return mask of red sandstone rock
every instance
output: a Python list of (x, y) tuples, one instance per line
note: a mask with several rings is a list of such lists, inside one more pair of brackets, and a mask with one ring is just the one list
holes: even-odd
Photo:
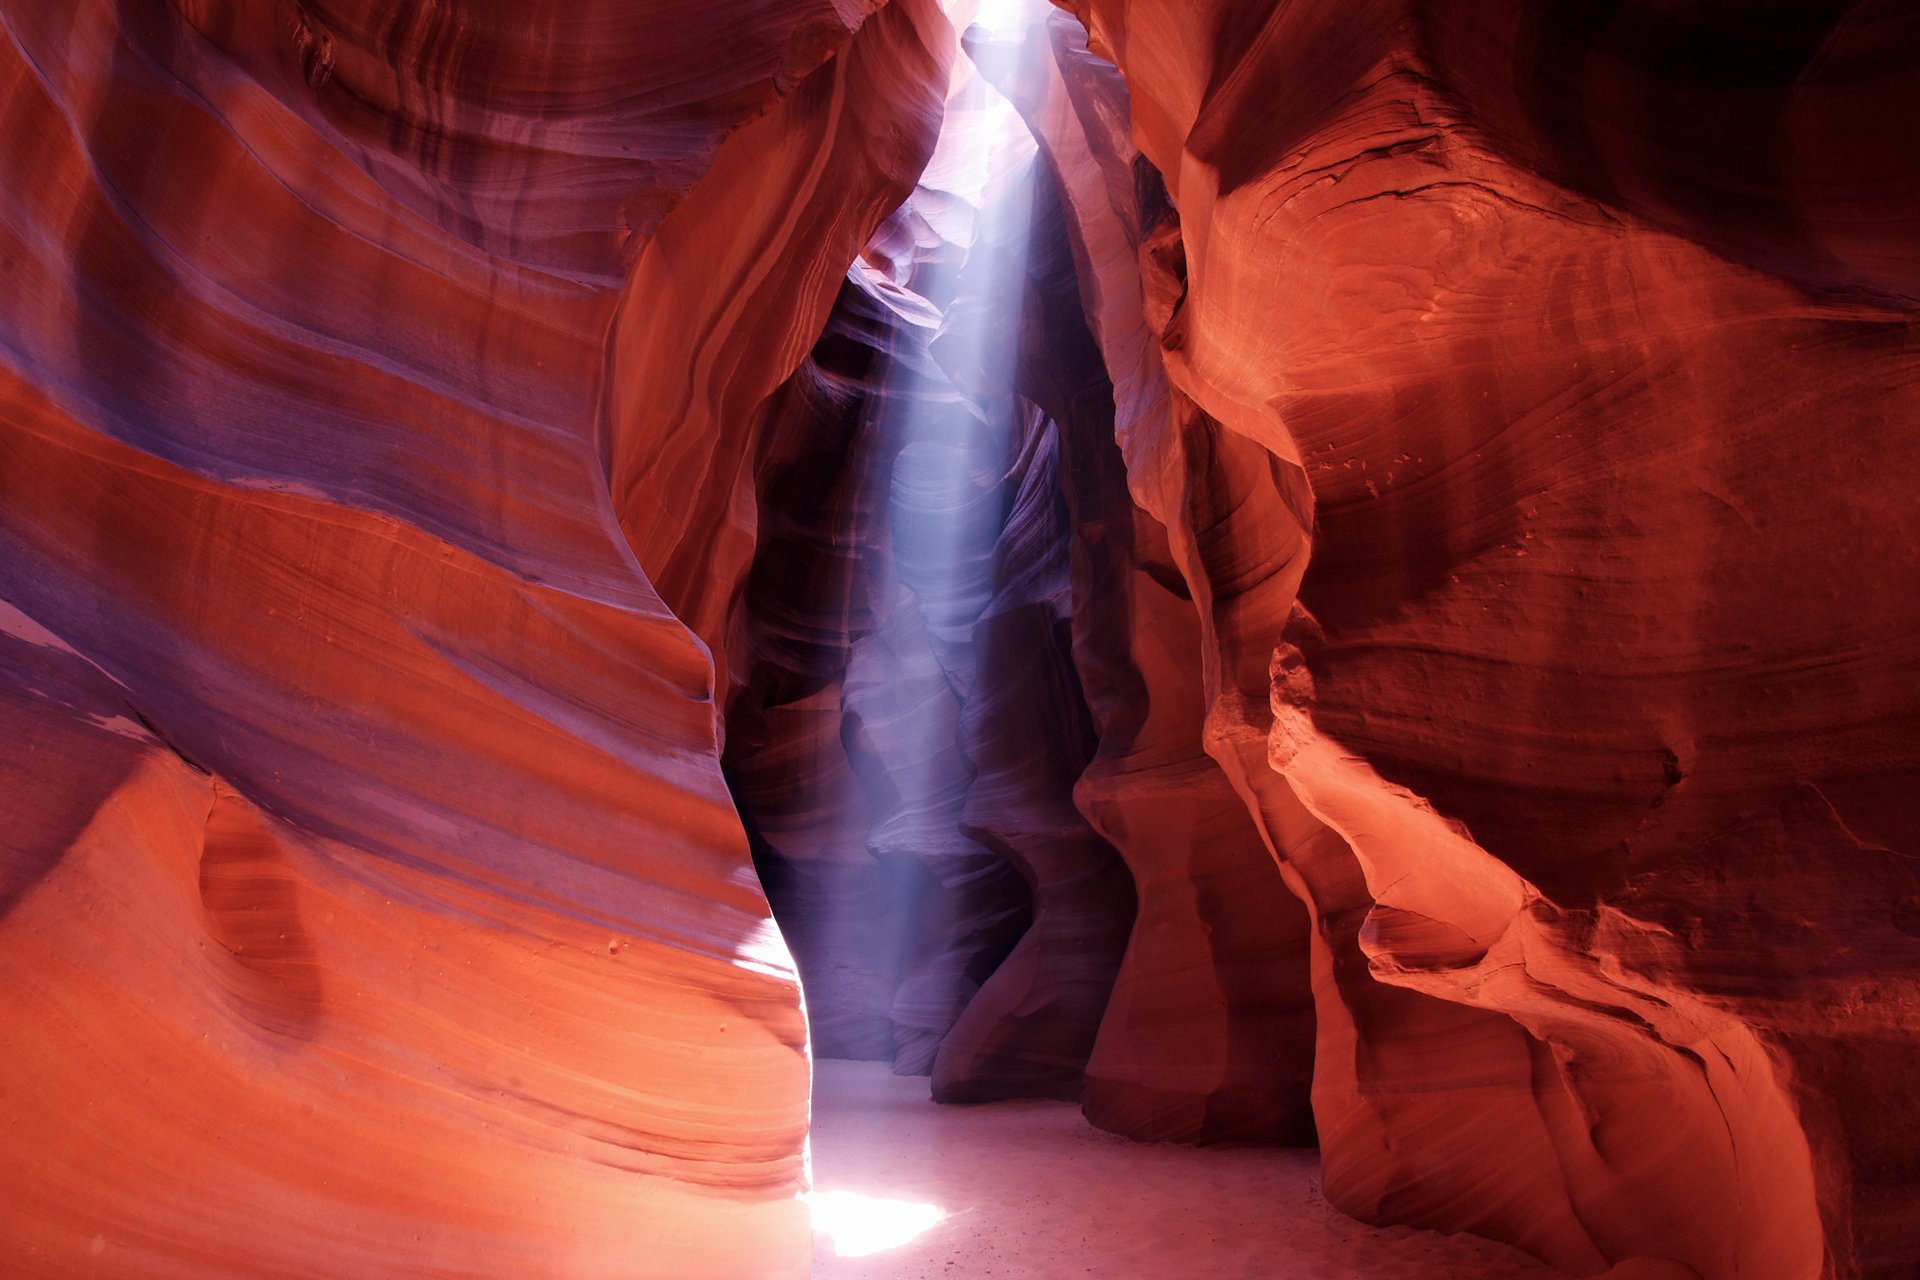
[[(930, 146), (950, 37), (931, 5), (736, 4), (724, 13), (618, 3), (521, 8), (159, 4), (9, 5), (0, 54), (0, 589), (9, 610), (0, 698), (7, 724), (1, 1086), (13, 1153), (0, 1176), (0, 1268), (17, 1275), (243, 1274), (793, 1276), (805, 1274), (806, 1032), (791, 964), (767, 913), (720, 770), (711, 658), (641, 573), (604, 469), (633, 473), (630, 392), (751, 404), (782, 378), (819, 328), (808, 280), (835, 280)], [(638, 316), (734, 351), (724, 366), (651, 378), (627, 346)], [(719, 278), (758, 281), (756, 328), (707, 312)], [(769, 217), (739, 217), (743, 169)], [(684, 274), (661, 279), (661, 245)]]
[[(1863, 104), (1911, 98), (1890, 15), (1868, 4), (1815, 28), (1718, 25), (1650, 4), (1609, 11), (1604, 32), (1502, 6), (1127, 6), (1093, 3), (1081, 15), (1129, 81), (1134, 139), (1166, 180), (1179, 220), (1144, 245), (1147, 310), (1175, 392), (1171, 414), (1120, 422), (1134, 494), (1167, 524), (1202, 615), (1210, 701), (1206, 736), (1316, 917), (1320, 1036), (1314, 1095), (1331, 1198), (1364, 1217), (1495, 1233), (1582, 1272), (1634, 1256), (1669, 1258), (1706, 1276), (1892, 1273), (1920, 1239), (1908, 1158), (1889, 1151), (1885, 1119), (1905, 1085), (1875, 1045), (1908, 1044), (1914, 947), (1887, 909), (1914, 892), (1906, 819), (1883, 781), (1912, 768), (1911, 606), (1884, 585), (1887, 564), (1910, 564), (1911, 328), (1906, 173), (1807, 188), (1732, 164), (1755, 106), (1778, 114), (1800, 157), (1861, 131), (1902, 155), (1911, 144)], [(1554, 39), (1576, 61), (1517, 88), (1509, 73)], [(1623, 86), (1652, 84), (1705, 112), (1651, 116)], [(1118, 323), (1102, 333), (1118, 386), (1139, 365)], [(1813, 242), (1735, 188), (1760, 183)], [(1127, 155), (1110, 150), (1108, 191), (1126, 192)], [(1746, 78), (1718, 111), (1729, 62)], [(1863, 31), (1896, 40), (1866, 58)]]
[[(972, 249), (979, 176), (934, 134), (983, 128), (982, 98), (933, 3), (411, 5), (85, 3), (7, 6), (0, 108), (0, 891), (0, 1099), (15, 1151), (0, 1174), (0, 1259), (19, 1274), (802, 1275), (806, 1024), (734, 807), (808, 974), (819, 1050), (891, 1057), (954, 1099), (1080, 1091), (1095, 1122), (1142, 1138), (1299, 1140), (1317, 1127), (1330, 1200), (1363, 1218), (1496, 1235), (1576, 1272), (1760, 1280), (1906, 1275), (1920, 1247), (1911, 1075), (1919, 962), (1912, 504), (1920, 250), (1913, 140), (1920, 30), (1896, 0), (1794, 5), (1080, 1), (1092, 49), (1055, 16), (1040, 60), (1004, 77), (1045, 157), (1017, 299), (934, 287)], [(997, 364), (956, 339), (985, 320), (1021, 335)], [(970, 538), (938, 566), (923, 536), (966, 512)], [(910, 400), (943, 424), (911, 441), (883, 427)]]
[(637, 257), (610, 334), (610, 474), (622, 525), (649, 579), (712, 652), (724, 690), (726, 622), (754, 551), (751, 469), (764, 403), (801, 361), (826, 323), (842, 273), (879, 223), (912, 190), (939, 127), (953, 33), (932, 0), (905, 0), (887, 6), (863, 27), (844, 56), (822, 68), (779, 108), (733, 136), (702, 183)]
[[(1095, 262), (1069, 244), (1086, 230), (1073, 210), (1075, 199), (1106, 201), (1102, 172), (1088, 150), (1111, 142), (1096, 130), (1124, 125), (1124, 93), (1113, 70), (1080, 54), (1071, 72), (1100, 82), (1083, 88), (1111, 113), (1092, 127), (1059, 118), (1074, 109), (1051, 55), (1027, 59), (1012, 90), (1038, 128), (1060, 188), (1046, 184), (1028, 255), (1029, 313), (1022, 368), (1029, 394), (1062, 423), (1063, 487), (1076, 527), (1075, 654), (1101, 744), (1075, 789), (1081, 807), (1130, 862), (1140, 910), (1089, 1067), (1082, 1102), (1094, 1123), (1132, 1136), (1158, 1140), (1312, 1140), (1308, 1098), (1313, 1042), (1305, 915), (1294, 901), (1225, 777), (1202, 751), (1197, 619), (1167, 550), (1165, 529), (1135, 506), (1127, 491), (1124, 460), (1113, 442), (1115, 402), (1166, 393), (1156, 365), (1142, 384), (1115, 391), (1087, 321), (1142, 328), (1137, 271), (1126, 248), (1123, 288), (1132, 308), (1099, 312), (1092, 283)], [(1038, 31), (1029, 47), (1045, 55), (1050, 38)], [(1127, 235), (1108, 212), (1099, 227)]]

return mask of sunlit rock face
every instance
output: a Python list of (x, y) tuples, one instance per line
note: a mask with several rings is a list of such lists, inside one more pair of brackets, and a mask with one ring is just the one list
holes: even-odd
[(1915, 1025), (1913, 729), (1915, 387), (1913, 183), (1914, 25), (1890, 5), (1805, 6), (1789, 21), (1713, 6), (1107, 4), (1080, 4), (1097, 58), (1055, 22), (1056, 81), (1027, 105), (1067, 193), (1087, 310), (1109, 366), (1132, 493), (1167, 526), (1174, 560), (1200, 611), (1206, 740), (1312, 915), (1319, 1048), (1312, 1087), (1330, 1197), (1359, 1216), (1498, 1234), (1577, 1272), (1638, 1256), (1674, 1259), (1709, 1277), (1905, 1273), (1920, 1244), (1909, 1103)]
[(803, 1276), (808, 1265), (803, 1162), (808, 1076), (801, 996), (721, 775), (715, 675), (694, 608), (661, 601), (681, 571), (653, 516), (673, 485), (675, 521), (709, 539), (724, 534), (728, 492), (682, 478), (739, 451), (688, 406), (749, 407), (783, 381), (816, 337), (839, 275), (919, 173), (936, 131), (953, 36), (932, 4), (543, 5), (86, 2), (6, 5), (0, 93), (0, 717), (5, 721), (0, 1096), (11, 1153), (0, 1179), (0, 1270), (12, 1275)]

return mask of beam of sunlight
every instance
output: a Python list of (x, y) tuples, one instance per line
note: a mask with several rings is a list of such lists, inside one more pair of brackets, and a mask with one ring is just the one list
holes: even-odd
[(1006, 78), (1043, 26), (1044, 0), (992, 0), (978, 11), (1006, 29), (968, 22), (969, 0), (955, 0), (950, 9), (965, 35), (935, 149), (899, 220), (908, 248), (883, 252), (855, 270), (856, 282), (881, 291), (901, 326), (889, 346), (872, 429), (888, 469), (886, 499), (887, 572), (858, 588), (876, 600), (881, 633), (852, 647), (846, 669), (842, 732), (865, 736), (851, 760), (878, 807), (866, 850), (888, 873), (879, 894), (827, 906), (824, 933), (875, 937), (870, 918), (877, 902), (899, 921), (894, 994), (890, 1006), (895, 1067), (920, 1074), (930, 1070), (939, 1043), (1012, 939), (1002, 936), (1024, 886), (1006, 862), (962, 832), (962, 817), (972, 779), (960, 722), (979, 667), (975, 627), (993, 597), (998, 543), (1017, 487), (1009, 479), (1023, 411), (1013, 375), (1019, 355), (1038, 146), (1012, 103), (995, 86), (990, 67)]
[[(962, 62), (935, 151), (913, 202), (958, 252), (934, 255), (914, 284), (942, 318), (931, 348), (933, 367), (900, 369), (887, 432), (898, 445), (892, 524), (898, 577), (919, 599), (949, 680), (962, 695), (971, 684), (971, 632), (992, 588), (992, 554), (1010, 499), (1004, 483), (1017, 407), (1012, 375), (1019, 342), (1036, 144), (1013, 106), (993, 83), (1012, 78), (1034, 27), (1035, 0), (984, 0), (973, 17)], [(927, 794), (937, 793), (949, 778), (920, 779)], [(956, 21), (964, 22), (971, 4), (960, 0), (952, 6)]]
[(979, 0), (978, 7), (972, 19), (973, 23), (981, 27), (997, 39), (1003, 39), (1020, 33), (1031, 23), (1029, 3), (1025, 0)]
[(904, 1247), (949, 1217), (939, 1206), (927, 1203), (880, 1198), (849, 1191), (815, 1191), (808, 1196), (814, 1233), (827, 1237), (836, 1257), (849, 1258), (863, 1257)]
[[(841, 758), (790, 783), (774, 774), (802, 758), (755, 745), (741, 754), (768, 811), (749, 814), (758, 872), (803, 969), (813, 1053), (891, 1058), (897, 1070), (923, 1075), (974, 992), (1027, 926), (1026, 886), (1008, 859), (967, 835), (962, 824), (973, 776), (962, 720), (978, 667), (975, 629), (994, 596), (997, 548), (1021, 478), (1011, 472), (1034, 419), (1016, 387), (1039, 145), (998, 84), (1016, 85), (1021, 57), (1044, 53), (1048, 0), (942, 0), (959, 38), (940, 133), (915, 189), (849, 270), (844, 351), (870, 349), (872, 370), (817, 369), (823, 384), (859, 393), (839, 490), (796, 518), (832, 520), (837, 570), (816, 613), (801, 599), (785, 601), (774, 617), (831, 619), (829, 627), (778, 633), (768, 663), (801, 662), (768, 686), (780, 699), (761, 708), (771, 743), (776, 711), (819, 759)], [(780, 938), (764, 936), (741, 948), (742, 963), (778, 965)], [(839, 668), (818, 649), (842, 622), (848, 625)]]

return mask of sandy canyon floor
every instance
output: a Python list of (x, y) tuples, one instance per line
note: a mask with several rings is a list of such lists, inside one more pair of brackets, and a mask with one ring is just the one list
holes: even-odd
[(1510, 1248), (1469, 1236), (1369, 1227), (1338, 1213), (1319, 1193), (1319, 1161), (1312, 1151), (1263, 1148), (1207, 1149), (1135, 1143), (1095, 1130), (1069, 1102), (1023, 1102), (974, 1107), (939, 1106), (928, 1100), (926, 1079), (895, 1077), (883, 1063), (818, 1062), (813, 1121), (815, 1276), (820, 1280), (1066, 1280), (1090, 1275), (1112, 1280), (1430, 1280), (1558, 1280), (1561, 1274)]

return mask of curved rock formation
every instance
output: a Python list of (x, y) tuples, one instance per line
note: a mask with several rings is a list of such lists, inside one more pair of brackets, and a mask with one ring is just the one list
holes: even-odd
[[(889, 1058), (904, 1072), (925, 1072), (954, 1019), (1027, 925), (1028, 893), (1011, 868), (960, 830), (972, 773), (959, 743), (960, 689), (972, 678), (970, 624), (986, 599), (983, 581), (1000, 524), (1004, 459), (991, 461), (990, 481), (972, 495), (986, 519), (964, 572), (945, 583), (940, 601), (924, 601), (895, 572), (894, 513), (919, 501), (894, 467), (907, 442), (906, 417), (967, 415), (966, 407), (926, 353), (938, 316), (923, 300), (862, 266), (844, 283), (825, 335), (773, 401), (756, 480), (760, 543), (730, 630), (738, 689), (728, 715), (727, 767), (744, 817), (756, 837), (756, 860), (801, 962), (820, 1055)], [(952, 642), (938, 645), (925, 610), (936, 605), (956, 620), (940, 629)], [(791, 769), (795, 749), (817, 762), (804, 774)]]
[[(732, 632), (741, 691), (730, 712), (729, 771), (808, 981), (823, 1053), (890, 1057), (901, 1072), (930, 1071), (936, 1098), (953, 1100), (1042, 1095), (1076, 1097), (1132, 912), (1131, 888), (1120, 861), (1072, 806), (1073, 784), (1089, 757), (1090, 732), (1070, 645), (1069, 525), (1057, 473), (1057, 436), (1045, 417), (1019, 406), (1006, 383), (960, 387), (954, 377), (976, 378), (985, 332), (1005, 322), (961, 300), (992, 286), (1008, 253), (982, 230), (996, 224), (1025, 239), (1027, 187), (1012, 183), (998, 212), (981, 208), (988, 141), (999, 118), (970, 72), (957, 80), (941, 147), (918, 190), (849, 278), (822, 342), (782, 392), (757, 477), (763, 538)], [(805, 780), (792, 777), (795, 749), (828, 761)]]
[[(646, 526), (608, 496), (636, 455), (624, 395), (764, 397), (815, 337), (819, 263), (833, 279), (917, 172), (935, 131), (951, 35), (932, 5), (741, 4), (718, 16), (624, 3), (524, 7), (110, 3), (6, 7), (0, 243), (0, 592), (8, 603), (4, 952), (9, 973), (0, 1082), (16, 1151), (0, 1181), (0, 1248), (11, 1274), (804, 1275), (807, 1067), (800, 995), (720, 776), (711, 658), (635, 563)], [(648, 383), (627, 348), (643, 294), (656, 322), (752, 357)], [(710, 281), (660, 279), (658, 252), (687, 255), (688, 222), (705, 229), (696, 260), (767, 307), (758, 329), (708, 315)], [(737, 200), (743, 170), (772, 210), (767, 224), (713, 223), (701, 209)]]
[[(1885, 779), (1909, 770), (1913, 699), (1899, 679), (1911, 610), (1875, 586), (1883, 564), (1911, 562), (1903, 470), (1863, 467), (1866, 437), (1906, 457), (1914, 386), (1903, 177), (1805, 189), (1725, 163), (1754, 144), (1715, 150), (1764, 102), (1802, 156), (1854, 129), (1894, 137), (1864, 105), (1901, 96), (1913, 65), (1884, 42), (1868, 57), (1862, 33), (1906, 34), (1883, 8), (1860, 4), (1789, 30), (1629, 4), (1589, 19), (1494, 6), (1162, 6), (1093, 4), (1080, 13), (1131, 89), (1131, 131), (1179, 210), (1159, 222), (1129, 194), (1138, 166), (1101, 123), (1114, 108), (1083, 94), (1074, 118), (1138, 232), (1150, 325), (1174, 390), (1171, 413), (1120, 424), (1134, 495), (1165, 520), (1202, 616), (1209, 675), (1207, 739), (1316, 917), (1320, 1037), (1314, 1093), (1331, 1197), (1360, 1216), (1496, 1233), (1577, 1271), (1636, 1256), (1670, 1258), (1708, 1276), (1885, 1272), (1916, 1239), (1911, 1172), (1874, 1123), (1904, 1086), (1862, 1066), (1911, 1006), (1912, 944), (1880, 905), (1908, 898), (1915, 869)], [(1120, 241), (1088, 197), (1081, 236), (1119, 399), (1142, 356), (1126, 320)], [(1621, 86), (1657, 83), (1676, 101), (1725, 83), (1726, 41), (1745, 42), (1729, 107), (1670, 128), (1650, 111), (1609, 111)], [(1582, 60), (1518, 87), (1504, 71), (1552, 41)], [(1785, 236), (1728, 182), (1765, 182), (1807, 236)], [(1848, 544), (1817, 532), (1843, 511)]]
[(808, 1053), (886, 1058), (948, 1100), (1077, 1096), (1094, 1124), (1146, 1140), (1319, 1142), (1329, 1200), (1363, 1219), (1497, 1236), (1574, 1273), (1760, 1280), (1907, 1276), (1920, 1252), (1920, 1123), (1909, 1100), (1920, 1033), (1920, 706), (1913, 460), (1920, 447), (1920, 22), (1897, 0), (1744, 6), (1698, 0), (1106, 0), (1000, 5), (959, 44), (975, 5), (924, 0), (441, 0), (21, 0), (0, 8), (0, 911), (1, 1270), (10, 1275), (804, 1276)]
[[(1201, 745), (1202, 673), (1192, 659), (1200, 641), (1193, 605), (1171, 560), (1165, 527), (1136, 506), (1127, 490), (1125, 459), (1113, 441), (1117, 409), (1166, 395), (1157, 365), (1144, 372), (1141, 383), (1116, 391), (1088, 326), (1072, 244), (1081, 226), (1069, 211), (1077, 197), (1105, 201), (1105, 188), (1082, 131), (1064, 129), (1048, 113), (1071, 111), (1061, 71), (1043, 36), (1030, 39), (1009, 86), (1050, 152), (1055, 183), (1043, 184), (1027, 255), (1028, 299), (1020, 368), (1028, 394), (1062, 424), (1063, 494), (1075, 526), (1075, 655), (1100, 743), (1074, 791), (1080, 807), (1129, 862), (1140, 910), (1087, 1071), (1082, 1098), (1087, 1115), (1100, 1126), (1141, 1139), (1312, 1141), (1308, 1097), (1314, 1036), (1305, 915), (1287, 891), (1242, 805)], [(1113, 107), (1124, 108), (1124, 91), (1110, 69), (1084, 61), (1072, 73), (1098, 78)], [(1130, 285), (1134, 330), (1141, 328), (1137, 280)]]

